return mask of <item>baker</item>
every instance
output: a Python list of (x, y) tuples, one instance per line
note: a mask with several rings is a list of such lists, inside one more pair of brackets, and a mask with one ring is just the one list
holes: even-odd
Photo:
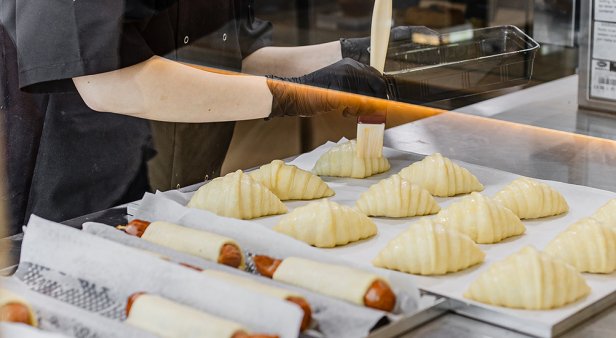
[[(7, 128), (9, 186), (7, 198), (11, 212), (12, 233), (16, 233), (31, 214), (60, 221), (140, 198), (149, 187), (146, 163), (153, 155), (152, 135), (162, 162), (150, 175), (165, 177), (190, 174), (197, 180), (218, 175), (232, 136), (234, 121), (283, 116), (305, 116), (334, 111), (350, 115), (366, 114), (375, 110), (371, 100), (334, 95), (327, 91), (308, 91), (294, 83), (323, 87), (378, 97), (386, 96), (386, 81), (376, 70), (364, 64), (369, 42), (365, 39), (346, 39), (318, 45), (289, 48), (271, 47), (271, 24), (253, 17), (253, 0), (216, 1), (178, 0), (23, 1), (0, 0), (0, 108)], [(193, 67), (186, 64), (197, 64), (221, 69), (268, 76), (226, 75)]]

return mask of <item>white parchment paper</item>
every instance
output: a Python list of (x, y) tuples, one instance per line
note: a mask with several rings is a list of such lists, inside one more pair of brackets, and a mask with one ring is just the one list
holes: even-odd
[[(544, 181), (564, 195), (570, 207), (570, 211), (566, 215), (523, 221), (527, 229), (525, 234), (491, 245), (479, 245), (486, 253), (485, 263), (461, 272), (435, 277), (428, 277), (391, 272), (390, 276), (417, 286), (427, 291), (476, 305), (544, 327), (551, 327), (616, 291), (616, 273), (605, 275), (583, 274), (592, 290), (589, 296), (577, 302), (555, 310), (541, 311), (516, 310), (486, 305), (465, 299), (462, 295), (479, 274), (491, 264), (501, 260), (530, 244), (541, 251), (548, 242), (574, 222), (591, 214), (610, 199), (616, 197), (616, 193), (554, 181)], [(344, 259), (351, 263), (368, 265), (381, 249), (419, 217), (398, 219), (388, 218), (373, 218), (378, 228), (378, 234), (373, 238), (348, 245), (329, 249), (312, 248), (312, 252), (317, 251), (321, 254), (337, 259)], [(385, 148), (384, 153), (391, 163), (391, 169), (387, 172), (364, 179), (322, 177), (337, 194), (330, 199), (341, 204), (353, 206), (360, 194), (373, 184), (398, 172), (415, 161), (421, 160), (424, 156)], [(453, 160), (471, 171), (485, 186), (484, 195), (491, 196), (520, 175)], [(306, 170), (311, 170), (319, 157), (336, 143), (329, 142), (311, 152), (301, 155), (290, 163)], [(274, 254), (280, 252), (297, 252), (300, 245), (295, 243), (289, 247), (281, 245), (283, 238), (263, 235), (259, 240), (263, 241), (262, 250), (269, 250)], [(254, 227), (257, 223), (271, 229), (279, 221), (282, 215), (260, 218), (246, 223), (245, 230), (248, 234), (259, 233)], [(180, 203), (190, 198), (190, 194), (182, 194), (175, 192), (161, 194)], [(462, 196), (447, 198), (435, 198), (443, 209)], [(290, 210), (307, 204), (311, 201), (293, 201), (285, 203)], [(231, 221), (226, 218), (217, 218), (216, 223), (220, 223), (221, 228)], [(156, 211), (148, 210), (142, 216), (161, 216)]]
[(127, 299), (132, 293), (142, 291), (159, 295), (202, 310), (209, 313), (241, 323), (249, 330), (257, 333), (276, 334), (283, 338), (297, 337), (302, 314), (298, 307), (285, 301), (239, 289), (207, 277), (200, 273), (173, 263), (165, 261), (142, 250), (132, 248), (62, 225), (32, 216), (25, 233), (21, 253), (20, 264), (27, 262), (38, 264), (67, 275), (94, 282), (111, 290), (122, 299)]

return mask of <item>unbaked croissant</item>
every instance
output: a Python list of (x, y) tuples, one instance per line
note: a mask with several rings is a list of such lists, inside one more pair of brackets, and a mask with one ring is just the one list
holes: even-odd
[(547, 184), (527, 177), (522, 177), (515, 180), (505, 187), (495, 195), (494, 199), (512, 211), (521, 219), (530, 219), (551, 216), (566, 213), (569, 209), (567, 202), (561, 194)]
[(549, 255), (538, 251), (532, 247), (525, 247), (518, 252), (501, 261), (494, 263), (486, 270), (482, 272), (479, 276), (470, 286), (464, 297), (483, 303), (500, 306), (533, 310), (543, 310), (557, 308), (580, 299), (589, 293), (590, 289), (581, 274), (571, 266), (560, 260), (553, 258)]
[(273, 229), (277, 231), (317, 247), (333, 247), (339, 245), (343, 245), (366, 238), (373, 236), (378, 232), (375, 223), (365, 215), (349, 207), (328, 200), (324, 200), (311, 203), (305, 206), (297, 208), (287, 215), (283, 217), (280, 221)]
[(467, 193), (475, 191), (482, 191), (484, 188), (477, 178), (469, 171), (453, 162), (439, 153), (436, 153), (426, 157), (422, 161), (416, 162), (398, 172), (403, 178), (428, 190), (432, 195), (437, 196), (444, 197)]
[(395, 237), (378, 255), (373, 261), (374, 266), (415, 274), (428, 275), (440, 275), (465, 269), (473, 265), (483, 262), (485, 255), (478, 246), (467, 236), (461, 233), (434, 222), (430, 219), (424, 218), (410, 226), (408, 230)]
[(616, 271), (616, 231), (593, 218), (585, 218), (575, 223), (550, 242), (544, 251), (553, 256), (561, 259), (572, 265), (580, 272), (601, 273), (610, 273)]
[(396, 174), (373, 185), (365, 192), (361, 194), (359, 199), (356, 203), (357, 208), (362, 212), (370, 216), (403, 217), (409, 217), (419, 215), (427, 215), (437, 213), (440, 209), (437, 203), (427, 190), (418, 185), (413, 184)]
[(314, 173), (321, 176), (349, 177), (356, 178), (363, 178), (384, 172), (390, 169), (390, 165), (388, 161), (385, 157), (371, 158), (361, 158), (357, 156), (356, 145), (356, 141), (353, 140), (333, 147), (329, 150), (318, 159), (313, 169)]
[(307, 200), (328, 197), (334, 195), (334, 191), (319, 177), (307, 171), (300, 169), (295, 166), (286, 164), (280, 160), (274, 160), (269, 164), (262, 166), (258, 169), (250, 173), (250, 177), (262, 184), (266, 187), (282, 200)]
[(596, 219), (606, 225), (616, 230), (616, 198), (609, 201), (597, 210), (591, 217)]
[(240, 219), (251, 219), (268, 215), (282, 214), (287, 212), (286, 206), (282, 203), (278, 197), (261, 184), (255, 181), (248, 175), (239, 170), (222, 177), (217, 178), (206, 184), (197, 190), (189, 202), (187, 207), (202, 209), (210, 211), (218, 215)]
[(482, 195), (475, 192), (452, 204), (435, 216), (435, 221), (457, 230), (467, 235), (474, 241), (481, 244), (487, 244), (496, 243), (506, 238), (524, 233), (525, 227), (518, 217), (510, 210)]

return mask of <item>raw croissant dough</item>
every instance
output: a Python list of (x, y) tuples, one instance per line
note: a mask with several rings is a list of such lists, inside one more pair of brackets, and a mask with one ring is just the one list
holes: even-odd
[(553, 256), (561, 259), (572, 265), (580, 272), (601, 273), (610, 273), (616, 271), (616, 231), (593, 218), (586, 218), (575, 223), (549, 243), (544, 251)]
[(297, 208), (287, 215), (286, 214), (274, 228), (277, 231), (317, 247), (332, 247), (349, 243), (373, 236), (377, 233), (377, 228), (373, 221), (363, 214), (347, 206), (340, 205), (334, 202), (326, 200), (311, 203), (305, 206)]
[(590, 290), (581, 274), (571, 266), (558, 259), (554, 259), (549, 255), (538, 251), (532, 247), (527, 247), (501, 261), (493, 264), (486, 270), (482, 272), (479, 276), (470, 286), (464, 297), (483, 303), (500, 306), (533, 310), (546, 310), (560, 307), (577, 300), (588, 294)]
[(569, 210), (568, 204), (562, 195), (557, 191), (545, 183), (541, 182), (525, 177), (521, 177), (512, 182), (496, 194), (494, 199), (512, 211), (521, 219), (527, 219), (538, 218), (556, 215), (564, 213)]
[(349, 177), (356, 178), (363, 178), (384, 172), (390, 169), (390, 165), (388, 161), (385, 157), (373, 158), (359, 158), (356, 154), (356, 141), (354, 140), (338, 145), (332, 148), (320, 157), (313, 168), (314, 173), (321, 176)]
[(435, 222), (443, 224), (467, 235), (476, 243), (485, 244), (497, 243), (506, 238), (524, 233), (525, 227), (517, 216), (510, 210), (482, 195), (474, 192), (470, 195), (463, 198), (459, 201), (452, 204), (435, 216)]
[(413, 184), (396, 174), (373, 185), (365, 192), (361, 194), (359, 199), (356, 203), (357, 208), (362, 212), (370, 216), (403, 217), (407, 217), (419, 215), (427, 215), (437, 213), (440, 209), (437, 203), (427, 190), (418, 185)]
[(465, 269), (473, 265), (483, 262), (485, 255), (478, 246), (467, 236), (461, 233), (434, 222), (430, 219), (424, 218), (410, 226), (408, 230), (393, 239), (378, 255), (373, 262), (375, 266), (414, 274), (429, 275), (440, 275)]
[(591, 217), (596, 219), (606, 225), (616, 230), (616, 198), (609, 201), (597, 210)]
[(198, 189), (189, 202), (187, 207), (203, 209), (210, 211), (218, 215), (240, 219), (251, 219), (268, 215), (282, 214), (287, 212), (286, 206), (270, 191), (266, 187), (250, 178), (250, 176), (239, 170), (222, 177), (217, 178)]
[(257, 170), (250, 173), (251, 178), (262, 184), (266, 187), (282, 200), (306, 200), (315, 199), (332, 196), (334, 193), (321, 178), (307, 171), (300, 169), (295, 166), (286, 164), (282, 161), (278, 160), (274, 160), (269, 164), (262, 166)]
[(465, 168), (461, 167), (439, 153), (436, 153), (426, 157), (421, 161), (414, 163), (400, 171), (399, 175), (405, 179), (413, 183), (421, 186), (428, 190), (432, 195), (437, 196), (444, 197), (467, 193), (475, 191), (482, 191), (484, 187), (473, 174)]

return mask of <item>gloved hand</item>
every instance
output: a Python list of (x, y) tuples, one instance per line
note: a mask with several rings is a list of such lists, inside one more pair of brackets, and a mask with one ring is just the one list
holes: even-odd
[[(340, 38), (342, 58), (350, 58), (365, 64), (370, 64), (370, 55), (369, 51), (370, 43), (370, 37), (365, 37), (361, 38)], [(423, 26), (398, 26), (390, 30), (390, 43), (401, 42), (413, 42), (413, 33), (419, 33), (431, 35), (437, 35), (439, 34)]]
[(361, 96), (347, 94), (352, 93), (381, 98), (387, 98), (387, 83), (385, 78), (374, 68), (347, 58), (326, 67), (301, 77), (293, 78), (281, 78), (268, 75), (267, 84), (273, 96), (272, 111), (269, 117), (288, 116), (299, 116), (306, 117), (329, 112), (338, 112), (346, 116), (356, 116), (368, 114), (384, 109), (383, 100), (375, 100)]

